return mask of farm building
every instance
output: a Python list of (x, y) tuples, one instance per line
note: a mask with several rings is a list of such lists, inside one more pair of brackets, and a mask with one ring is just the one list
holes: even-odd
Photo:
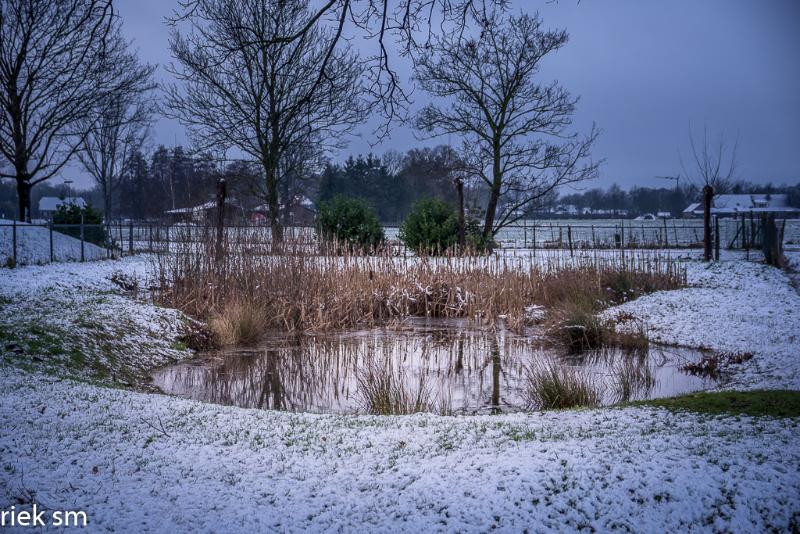
[[(770, 213), (785, 217), (800, 215), (800, 209), (788, 205), (788, 195), (784, 194), (724, 194), (713, 196), (711, 214), (726, 217), (735, 217), (739, 214), (750, 213), (758, 214)], [(703, 217), (703, 204), (699, 202), (692, 204), (683, 211), (683, 217)]]

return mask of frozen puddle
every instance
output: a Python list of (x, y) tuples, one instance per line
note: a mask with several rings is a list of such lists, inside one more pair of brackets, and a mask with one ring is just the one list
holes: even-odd
[(505, 331), (494, 332), (460, 322), (438, 321), (413, 321), (400, 328), (384, 328), (327, 335), (288, 337), (284, 334), (268, 337), (258, 348), (229, 350), (206, 354), (157, 370), (153, 375), (154, 384), (166, 393), (207, 402), (244, 407), (322, 413), (364, 413), (370, 411), (367, 395), (368, 384), (399, 384), (411, 398), (426, 397), (433, 411), (462, 414), (509, 412), (526, 408), (526, 378), (531, 368), (549, 362), (572, 367), (590, 375), (601, 393), (604, 405), (622, 401), (671, 396), (714, 387), (714, 380), (685, 373), (680, 369), (685, 363), (700, 361), (701, 352), (688, 349), (652, 346), (646, 354), (634, 354), (612, 351), (566, 356), (544, 348), (539, 340)]

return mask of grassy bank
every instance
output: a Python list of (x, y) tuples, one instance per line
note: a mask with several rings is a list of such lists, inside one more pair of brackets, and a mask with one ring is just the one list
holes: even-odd
[(788, 390), (757, 390), (753, 391), (737, 391), (701, 392), (669, 398), (635, 402), (625, 405), (640, 406), (649, 406), (665, 408), (674, 411), (684, 411), (711, 414), (739, 414), (753, 416), (792, 417), (800, 417), (800, 391)]

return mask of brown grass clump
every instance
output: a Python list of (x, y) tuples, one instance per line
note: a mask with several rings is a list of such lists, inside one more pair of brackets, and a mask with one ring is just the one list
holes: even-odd
[(563, 365), (553, 361), (539, 363), (528, 370), (525, 393), (529, 407), (542, 410), (553, 409), (564, 409), (576, 407), (595, 407), (600, 405), (602, 401), (602, 395), (600, 387), (594, 376), (580, 368)]
[(258, 307), (248, 302), (235, 301), (226, 304), (221, 311), (213, 314), (208, 323), (209, 328), (213, 334), (216, 341), (220, 346), (249, 345), (254, 345), (261, 339), (267, 328), (263, 313)]
[(425, 375), (421, 374), (416, 387), (410, 387), (402, 369), (395, 370), (386, 362), (382, 364), (371, 363), (359, 372), (357, 377), (358, 391), (361, 398), (361, 404), (366, 413), (374, 415), (402, 415), (423, 412), (431, 412), (434, 408), (432, 394)]
[[(486, 257), (400, 258), (387, 251), (375, 256), (349, 255), (337, 256), (315, 255), (305, 243), (287, 243), (278, 254), (273, 254), (269, 245), (253, 240), (246, 233), (237, 241), (232, 237), (221, 256), (216, 255), (213, 241), (195, 237), (177, 245), (171, 253), (158, 256), (156, 262), (155, 298), (160, 304), (179, 309), (204, 321), (217, 318), (227, 324), (226, 316), (241, 317), (244, 308), (263, 328), (290, 331), (326, 331), (357, 327), (370, 327), (411, 316), (462, 318), (478, 318), (491, 324), (503, 315), (509, 328), (519, 330), (531, 322), (525, 311), (532, 303), (551, 309), (567, 306), (579, 299), (587, 303), (594, 312), (648, 291), (677, 288), (685, 284), (685, 271), (674, 262), (657, 256), (570, 259), (566, 256), (524, 263), (517, 258)], [(226, 334), (236, 329), (224, 324), (220, 331)]]

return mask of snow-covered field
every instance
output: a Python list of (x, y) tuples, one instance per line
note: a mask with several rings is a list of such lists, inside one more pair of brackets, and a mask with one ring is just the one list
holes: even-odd
[[(183, 319), (179, 313), (129, 299), (107, 279), (117, 270), (144, 276), (150, 264), (142, 257), (118, 261), (26, 267), (0, 273), (0, 349), (4, 350), (0, 392), (0, 510), (37, 504), (50, 510), (86, 510), (92, 531), (184, 532), (363, 530), (368, 531), (524, 531), (595, 529), (641, 531), (789, 531), (800, 528), (800, 420), (677, 413), (651, 408), (606, 409), (474, 417), (409, 416), (405, 417), (327, 416), (246, 410), (100, 386), (90, 382), (112, 383), (188, 353), (175, 343)], [(665, 342), (755, 355), (735, 368), (735, 388), (776, 387), (800, 388), (800, 298), (784, 273), (756, 263), (732, 260), (710, 266), (688, 261), (689, 289), (649, 295), (607, 313), (630, 312), (646, 320), (651, 336)], [(54, 339), (42, 344), (42, 332), (54, 332)]]
[[(17, 253), (16, 257), (18, 265), (27, 265), (48, 263), (50, 259), (50, 232), (47, 227), (17, 222)], [(81, 240), (58, 232), (53, 232), (53, 253), (55, 261), (80, 261)], [(9, 258), (13, 257), (13, 221), (0, 218), (0, 265), (5, 266)], [(107, 254), (106, 250), (91, 243), (84, 242), (84, 259), (88, 261), (105, 258)]]

